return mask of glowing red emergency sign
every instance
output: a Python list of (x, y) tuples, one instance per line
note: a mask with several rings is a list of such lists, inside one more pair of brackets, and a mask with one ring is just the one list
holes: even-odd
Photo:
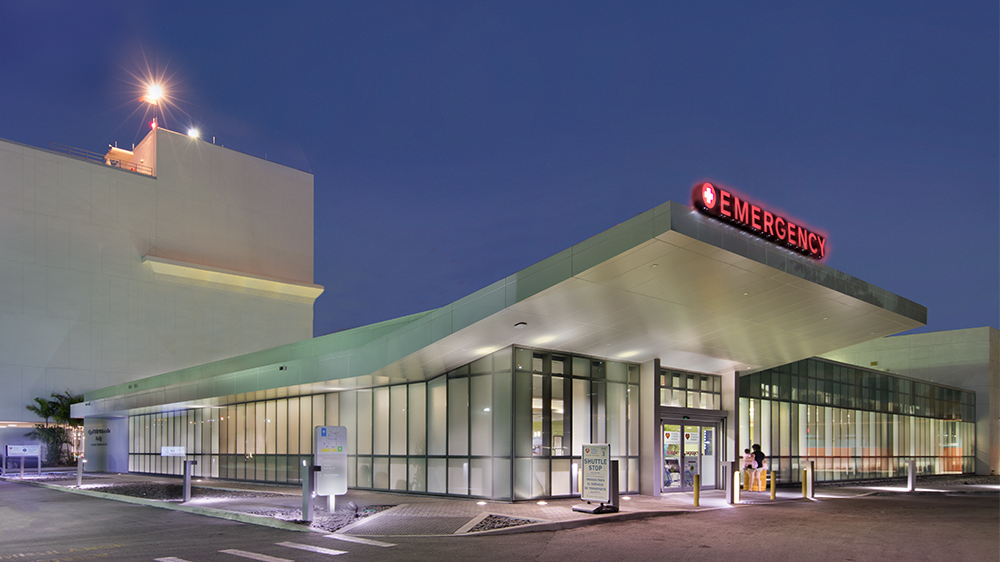
[(744, 230), (813, 258), (822, 259), (826, 254), (825, 246), (826, 242), (825, 237), (792, 220), (764, 209), (710, 183), (706, 182), (696, 185), (693, 191), (694, 206), (703, 213), (713, 217), (730, 223)]

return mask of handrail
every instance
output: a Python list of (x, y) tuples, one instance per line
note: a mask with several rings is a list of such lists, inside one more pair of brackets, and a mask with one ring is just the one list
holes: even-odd
[(105, 164), (111, 166), (150, 176), (153, 176), (153, 170), (150, 166), (140, 163), (121, 160), (122, 159), (109, 158), (102, 154), (70, 146), (55, 142), (50, 142), (50, 150), (68, 155), (68, 156), (92, 162)]

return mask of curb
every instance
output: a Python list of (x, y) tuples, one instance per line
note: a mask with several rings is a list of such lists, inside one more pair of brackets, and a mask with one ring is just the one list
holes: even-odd
[(317, 532), (330, 533), (327, 531), (319, 530), (270, 517), (260, 516), (237, 512), (197, 506), (189, 506), (181, 504), (133, 497), (61, 486), (40, 482), (32, 482), (2, 478), (6, 481), (18, 483), (97, 498), (157, 508), (177, 511), (230, 520), (243, 523), (301, 532)]

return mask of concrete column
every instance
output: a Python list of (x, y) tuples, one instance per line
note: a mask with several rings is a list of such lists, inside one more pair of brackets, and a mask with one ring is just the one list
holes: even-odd
[(640, 369), (639, 431), (640, 447), (639, 471), (640, 493), (644, 495), (659, 496), (661, 487), (663, 466), (663, 456), (662, 433), (659, 427), (659, 383), (660, 359), (655, 359), (641, 364)]

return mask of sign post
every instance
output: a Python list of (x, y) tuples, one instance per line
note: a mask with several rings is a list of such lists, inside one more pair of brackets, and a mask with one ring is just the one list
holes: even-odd
[(315, 490), (316, 496), (324, 496), (328, 498), (327, 508), (331, 512), (335, 509), (335, 496), (346, 494), (347, 490), (347, 429), (343, 426), (318, 426), (314, 430), (315, 434), (314, 465), (320, 468), (316, 475)]
[[(596, 514), (618, 512), (619, 508), (618, 499), (618, 462), (610, 460), (610, 444), (584, 444), (582, 458), (582, 486), (581, 499), (588, 503), (573, 506), (574, 511)], [(596, 506), (591, 502), (599, 502)]]

